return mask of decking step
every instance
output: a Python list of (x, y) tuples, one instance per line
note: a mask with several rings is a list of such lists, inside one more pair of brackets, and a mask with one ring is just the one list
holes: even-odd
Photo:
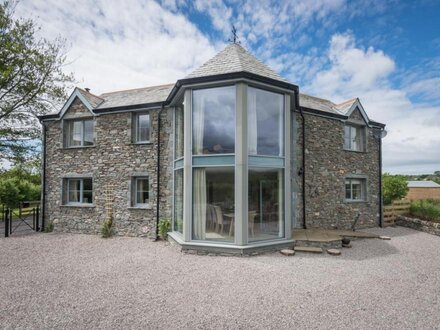
[(295, 246), (294, 249), (297, 252), (303, 252), (318, 253), (322, 253), (323, 251), (323, 249), (318, 247), (299, 246)]

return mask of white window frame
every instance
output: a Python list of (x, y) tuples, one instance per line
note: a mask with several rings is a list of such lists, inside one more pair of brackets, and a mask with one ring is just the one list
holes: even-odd
[[(65, 200), (65, 205), (89, 205), (93, 204), (94, 193), (94, 189), (93, 180), (91, 177), (72, 177), (68, 178), (65, 178), (65, 195), (66, 193)], [(72, 203), (69, 199), (70, 185), (70, 181), (72, 180), (76, 180), (80, 181), (80, 200), (78, 201), (72, 201)], [(91, 202), (84, 202), (84, 180), (91, 180), (92, 184), (92, 198)]]
[[(346, 202), (363, 202), (367, 201), (367, 179), (362, 177), (346, 177), (344, 180), (344, 198)], [(361, 196), (361, 198), (357, 199), (353, 199), (353, 183), (360, 183), (361, 191), (360, 190)], [(350, 186), (350, 198), (347, 198), (347, 193), (346, 195), (347, 189), (347, 184), (351, 185)]]
[[(151, 187), (150, 180), (149, 176), (136, 176), (138, 177), (133, 177), (132, 184), (133, 185), (132, 192), (132, 206), (137, 207), (145, 207), (150, 205), (151, 195)], [(138, 181), (140, 180), (148, 180), (148, 202), (144, 203), (138, 203)]]
[[(363, 126), (346, 123), (344, 126), (344, 149), (347, 150), (351, 151), (364, 152), (365, 150), (365, 127)], [(358, 148), (354, 148), (352, 134), (353, 130), (354, 130), (359, 133), (359, 135)], [(347, 138), (347, 128), (349, 128), (348, 132), (349, 134)]]
[[(92, 133), (94, 136), (95, 128), (94, 122), (93, 118), (88, 118), (86, 119), (78, 119), (66, 120), (66, 123), (64, 127), (67, 131), (65, 135), (65, 142), (64, 144), (66, 148), (76, 148), (87, 147), (91, 147), (95, 145), (95, 141), (93, 138), (93, 142), (92, 145), (85, 145), (85, 122), (90, 121), (92, 122)], [(70, 144), (71, 136), (73, 131), (73, 127), (75, 122), (80, 122), (81, 124), (81, 144), (79, 145), (72, 145)]]
[[(143, 111), (134, 114), (134, 129), (133, 142), (137, 144), (150, 143), (151, 139), (151, 116), (149, 111)], [(145, 115), (147, 115), (149, 120), (148, 135), (148, 139), (146, 140), (140, 140), (139, 125), (139, 117)]]

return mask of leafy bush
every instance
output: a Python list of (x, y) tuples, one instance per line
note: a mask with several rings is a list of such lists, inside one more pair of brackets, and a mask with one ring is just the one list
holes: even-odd
[(0, 178), (0, 204), (4, 204), (9, 207), (14, 208), (18, 207), (21, 201), (36, 201), (40, 199), (40, 185), (37, 185), (27, 180), (15, 177), (13, 178)]
[(389, 174), (390, 173), (385, 173), (382, 178), (383, 190), (383, 201), (385, 205), (390, 205), (394, 200), (398, 200), (404, 198), (407, 194), (408, 191), (407, 182), (404, 176), (400, 176), (398, 175), (394, 176)]
[(440, 222), (440, 201), (430, 200), (420, 200), (411, 202), (410, 211), (411, 215), (422, 219), (436, 222)]
[(44, 229), (44, 232), (47, 233), (53, 232), (54, 226), (53, 222), (52, 221), (48, 223)]
[(113, 219), (114, 218), (110, 217), (108, 219), (103, 222), (101, 229), (101, 237), (104, 238), (108, 238), (112, 236), (113, 234), (113, 229), (112, 227), (113, 223)]
[(165, 240), (167, 239), (167, 234), (171, 227), (171, 224), (169, 219), (161, 219), (159, 223), (159, 234), (162, 239)]

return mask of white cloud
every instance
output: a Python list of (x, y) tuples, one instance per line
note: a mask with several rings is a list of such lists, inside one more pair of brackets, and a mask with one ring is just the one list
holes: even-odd
[[(71, 47), (67, 60), (73, 62), (65, 70), (74, 72), (80, 86), (90, 87), (94, 93), (173, 82), (181, 78), (213, 56), (218, 50), (198, 28), (181, 14), (175, 13), (162, 7), (154, 1), (126, 1), (110, 2), (102, 0), (96, 1), (89, 0), (77, 1), (69, 0), (60, 2), (55, 0), (23, 0), (17, 7), (17, 15), (36, 18), (42, 28), (41, 34), (49, 38), (54, 38), (59, 34), (67, 40)], [(168, 1), (168, 6), (177, 6), (177, 2)]]
[[(389, 133), (383, 141), (384, 151), (384, 164), (385, 170), (397, 173), (420, 172), (431, 172), (440, 168), (440, 121), (436, 120), (440, 112), (440, 107), (431, 106), (411, 101), (406, 90), (391, 87), (390, 78), (396, 66), (395, 62), (382, 51), (371, 48), (363, 49), (357, 46), (355, 39), (351, 34), (336, 34), (331, 39), (327, 55), (327, 61), (316, 74), (308, 86), (305, 86), (302, 90), (337, 102), (354, 97), (359, 97), (367, 112), (372, 119), (385, 123)], [(426, 81), (420, 80), (412, 84), (412, 91), (426, 91)], [(430, 80), (429, 83), (434, 83), (438, 80)]]

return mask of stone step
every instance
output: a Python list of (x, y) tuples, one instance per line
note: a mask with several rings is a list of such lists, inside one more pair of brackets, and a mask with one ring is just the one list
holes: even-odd
[(341, 251), (337, 249), (328, 249), (327, 252), (328, 254), (337, 256), (340, 255), (341, 255)]
[(284, 249), (280, 251), (280, 253), (286, 256), (291, 256), (295, 255), (295, 251), (291, 249)]
[(318, 247), (300, 246), (295, 246), (294, 249), (294, 251), (299, 252), (303, 252), (318, 253), (322, 253), (323, 251), (323, 249)]

